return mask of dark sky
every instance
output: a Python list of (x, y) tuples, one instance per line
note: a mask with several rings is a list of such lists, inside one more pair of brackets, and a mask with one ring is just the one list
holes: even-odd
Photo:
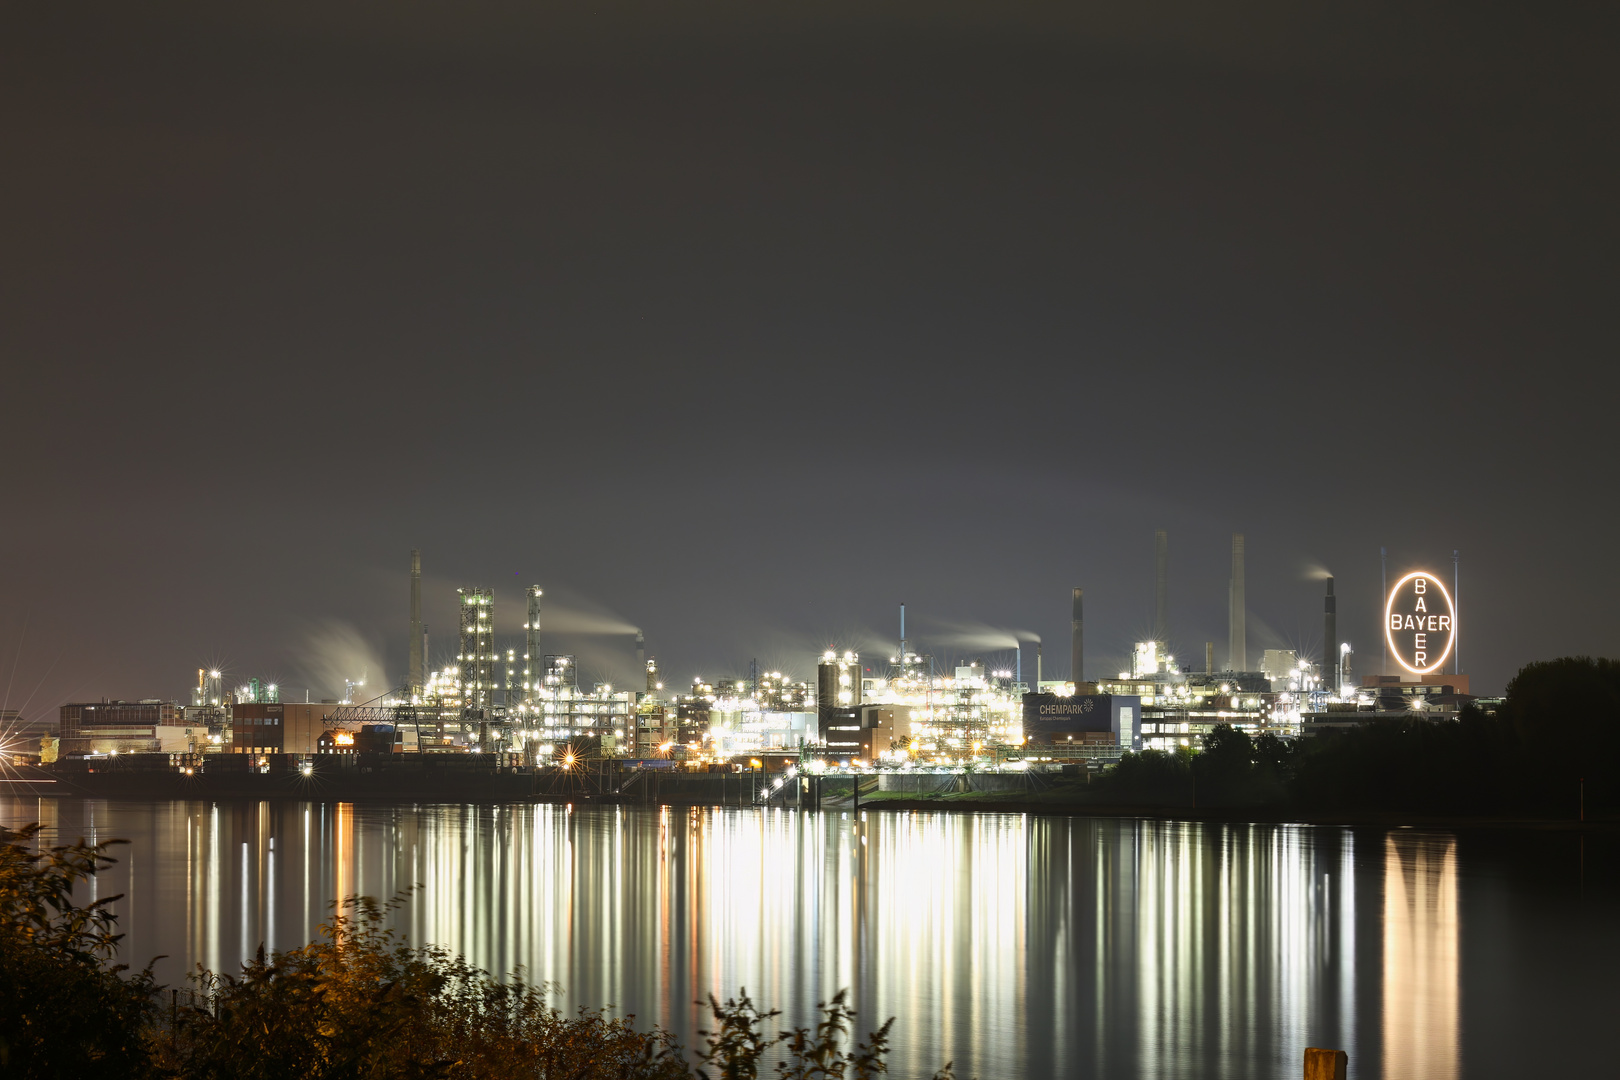
[[(1321, 648), (1319, 567), (1338, 575), (1340, 628), (1365, 672), (1379, 663), (1379, 545), (1395, 570), (1462, 563), (1462, 665), (1490, 693), (1533, 658), (1620, 652), (1615, 436), (1620, 85), (1615, 5), (1168, 3), (292, 3), (10, 4), (0, 14), (0, 346), (6, 400), (0, 659), (17, 667), (8, 700), (38, 714), (73, 696), (182, 696), (199, 662), (332, 694), (355, 666), (404, 678), (408, 549), (423, 549), (435, 661), (450, 648), (456, 584), (494, 586), (502, 626), (517, 628), (519, 586), (542, 583), (564, 628), (643, 627), (672, 682), (743, 671), (750, 658), (802, 674), (825, 643), (891, 651), (904, 599), (918, 644), (948, 657), (976, 653), (980, 625), (1042, 634), (1052, 675), (1067, 675), (1068, 590), (1087, 588), (1090, 675), (1111, 671), (1151, 622), (1153, 529), (1170, 530), (1173, 643), (1201, 664), (1205, 639), (1225, 658), (1228, 537), (1247, 534), (1251, 647)], [(600, 674), (629, 677), (628, 636), (557, 636)]]

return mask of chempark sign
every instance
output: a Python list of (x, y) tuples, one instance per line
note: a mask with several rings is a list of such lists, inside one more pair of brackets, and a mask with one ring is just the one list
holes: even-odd
[(1453, 651), (1457, 629), (1455, 603), (1439, 578), (1425, 571), (1408, 573), (1393, 585), (1387, 598), (1384, 624), (1386, 637), (1391, 654), (1402, 668), (1415, 675), (1427, 675), (1440, 670)]

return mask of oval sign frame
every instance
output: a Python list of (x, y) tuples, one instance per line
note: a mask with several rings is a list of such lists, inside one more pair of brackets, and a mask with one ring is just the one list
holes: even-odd
[[(1400, 578), (1391, 589), (1386, 601), (1384, 620), (1384, 631), (1391, 654), (1402, 668), (1415, 675), (1428, 675), (1440, 670), (1452, 653), (1458, 632), (1455, 603), (1441, 580), (1433, 574), (1423, 571), (1414, 571)], [(1400, 591), (1415, 579), (1423, 579), (1426, 583), (1425, 594), (1430, 590), (1426, 586), (1431, 585), (1444, 598), (1450, 626), (1444, 650), (1435, 662), (1421, 667), (1408, 663), (1394, 637), (1391, 622), (1395, 601)], [(1434, 634), (1442, 631), (1427, 631)]]

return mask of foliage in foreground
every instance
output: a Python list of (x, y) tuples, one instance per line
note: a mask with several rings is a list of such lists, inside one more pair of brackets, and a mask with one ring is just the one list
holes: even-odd
[[(153, 1007), (163, 999), (148, 970), (132, 975), (112, 963), (119, 939), (109, 906), (116, 896), (80, 906), (73, 889), (112, 862), (103, 845), (77, 844), (34, 855), (37, 824), (15, 832), (0, 826), (0, 1075), (22, 1077), (181, 1077), (202, 1080), (413, 1080), (430, 1077), (546, 1080), (755, 1080), (765, 1070), (783, 1080), (870, 1080), (885, 1073), (891, 1021), (846, 1049), (856, 1017), (843, 991), (820, 1005), (821, 1019), (814, 1028), (770, 1030), (781, 1013), (761, 1010), (747, 997), (707, 1003), (714, 1021), (694, 1064), (669, 1033), (589, 1009), (567, 1017), (549, 1004), (549, 988), (528, 983), (520, 972), (502, 981), (439, 946), (412, 946), (387, 927), (389, 915), (407, 899), (347, 898), (307, 946), (267, 955), (262, 951), (235, 976), (198, 969), (185, 1008)], [(935, 1079), (950, 1080), (949, 1065)]]
[(38, 824), (13, 831), (0, 826), (0, 1075), (35, 1077), (142, 1076), (147, 1064), (146, 1032), (152, 1013), (154, 984), (149, 970), (126, 976), (126, 967), (112, 963), (120, 939), (110, 907), (120, 896), (109, 896), (81, 906), (73, 897), (74, 888), (114, 861), (105, 853), (110, 844), (87, 845), (81, 842), (36, 853)]

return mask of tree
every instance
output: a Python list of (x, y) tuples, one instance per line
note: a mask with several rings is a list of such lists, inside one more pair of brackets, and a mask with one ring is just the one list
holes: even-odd
[(128, 977), (125, 966), (112, 963), (121, 936), (110, 907), (121, 896), (110, 896), (82, 905), (74, 898), (74, 888), (116, 861), (105, 853), (119, 840), (89, 846), (83, 842), (36, 852), (39, 824), (13, 831), (0, 825), (0, 1075), (32, 1078), (139, 1077), (151, 1074), (143, 1030), (153, 1015), (155, 986), (149, 969)]
[(1573, 813), (1578, 782), (1584, 778), (1588, 807), (1620, 805), (1620, 660), (1575, 656), (1527, 664), (1510, 681), (1497, 716), (1514, 730), (1530, 774), (1524, 779), (1533, 786), (1535, 800), (1550, 809)]

